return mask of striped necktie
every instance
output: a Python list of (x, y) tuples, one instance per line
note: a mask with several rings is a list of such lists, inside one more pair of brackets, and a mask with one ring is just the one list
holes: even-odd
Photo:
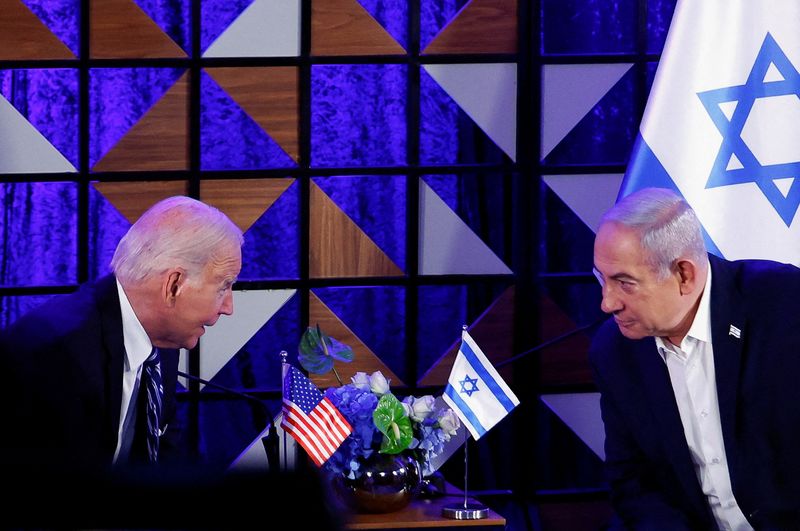
[(154, 347), (150, 355), (144, 363), (140, 391), (144, 390), (145, 394), (146, 438), (148, 459), (152, 464), (157, 461), (159, 448), (160, 420), (162, 409), (162, 402), (163, 390), (160, 365), (160, 354), (158, 349)]

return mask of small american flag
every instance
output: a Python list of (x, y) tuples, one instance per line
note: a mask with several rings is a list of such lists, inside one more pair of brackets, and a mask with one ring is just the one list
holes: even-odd
[(352, 431), (352, 427), (333, 404), (328, 400), (304, 374), (294, 367), (287, 364), (284, 367), (282, 419), (281, 427), (295, 439), (306, 451), (317, 466), (321, 466), (325, 463)]

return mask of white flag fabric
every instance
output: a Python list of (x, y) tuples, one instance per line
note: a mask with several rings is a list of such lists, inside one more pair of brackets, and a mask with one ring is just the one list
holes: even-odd
[(453, 366), (442, 398), (451, 407), (471, 433), (474, 439), (478, 439), (507, 415), (520, 402), (470, 335), (465, 329), (462, 334), (462, 343)]
[(682, 195), (699, 215), (711, 251), (728, 259), (763, 258), (800, 265), (800, 73), (800, 1), (794, 0), (678, 0), (675, 12), (627, 172), (620, 191), (620, 197), (646, 186), (669, 187)]

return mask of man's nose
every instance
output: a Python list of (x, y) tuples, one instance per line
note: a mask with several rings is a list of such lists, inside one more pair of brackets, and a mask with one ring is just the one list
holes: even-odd
[(229, 290), (225, 296), (221, 305), (219, 313), (226, 315), (233, 315), (233, 298), (232, 291)]
[(602, 298), (601, 302), (600, 307), (603, 312), (611, 314), (621, 310), (623, 306), (621, 300), (612, 293), (612, 290), (609, 289), (608, 284), (602, 288)]

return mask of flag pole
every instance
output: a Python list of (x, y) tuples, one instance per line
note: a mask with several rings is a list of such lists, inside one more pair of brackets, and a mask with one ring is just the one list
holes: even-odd
[[(468, 456), (469, 436), (465, 426), (464, 429), (464, 496), (463, 505), (447, 505), (442, 508), (442, 515), (445, 517), (458, 520), (474, 520), (486, 518), (488, 515), (488, 507), (476, 502), (470, 503), (468, 500)], [(467, 330), (467, 325), (462, 325), (462, 339)]]
[[(287, 359), (288, 353), (284, 349), (279, 353), (281, 360), (281, 398), (283, 399), (285, 392), (284, 386), (287, 369)], [(281, 462), (280, 470), (288, 470), (287, 436), (286, 431), (282, 429), (281, 431), (282, 441), (282, 448), (283, 458)], [(283, 411), (281, 411), (281, 415), (283, 415)]]

